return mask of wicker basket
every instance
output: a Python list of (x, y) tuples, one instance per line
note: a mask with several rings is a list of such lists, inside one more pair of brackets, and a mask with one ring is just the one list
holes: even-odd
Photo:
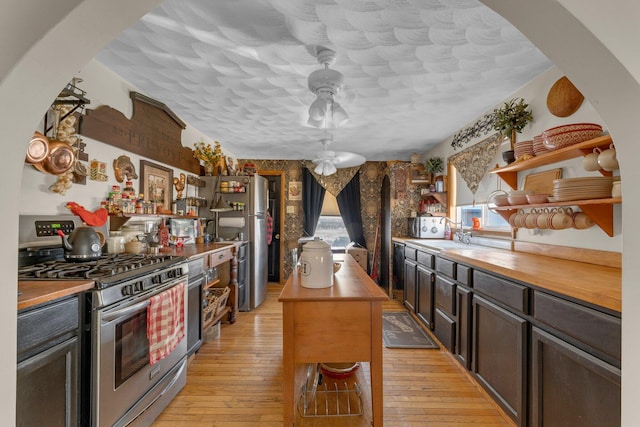
[(203, 322), (205, 326), (223, 310), (226, 305), (227, 300), (230, 293), (230, 288), (228, 287), (220, 288), (212, 287), (206, 290), (204, 294), (203, 309)]

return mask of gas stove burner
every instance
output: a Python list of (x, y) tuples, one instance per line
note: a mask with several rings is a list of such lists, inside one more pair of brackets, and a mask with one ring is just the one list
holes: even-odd
[(18, 268), (18, 280), (36, 280), (40, 279), (61, 280), (91, 279), (103, 283), (116, 281), (120, 277), (134, 277), (138, 272), (141, 274), (160, 266), (164, 267), (184, 259), (181, 257), (166, 255), (120, 254), (102, 255), (99, 259), (81, 263), (56, 260), (26, 266)]

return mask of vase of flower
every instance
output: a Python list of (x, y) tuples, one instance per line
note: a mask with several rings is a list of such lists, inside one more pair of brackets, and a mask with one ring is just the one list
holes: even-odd
[(194, 143), (193, 157), (203, 162), (204, 171), (206, 176), (218, 175), (220, 167), (220, 162), (224, 157), (220, 144), (217, 140), (213, 149), (210, 144), (206, 144), (203, 142)]

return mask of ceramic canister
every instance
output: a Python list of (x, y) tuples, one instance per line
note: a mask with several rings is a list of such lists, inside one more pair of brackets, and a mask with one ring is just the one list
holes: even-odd
[(307, 288), (324, 288), (333, 286), (333, 257), (330, 245), (316, 237), (313, 241), (307, 243), (303, 246), (303, 250), (300, 256), (300, 263), (301, 285)]

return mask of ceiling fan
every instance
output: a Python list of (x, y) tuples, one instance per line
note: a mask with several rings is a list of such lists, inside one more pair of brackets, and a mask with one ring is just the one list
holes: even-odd
[(315, 52), (318, 62), (324, 67), (311, 73), (308, 78), (308, 87), (317, 97), (309, 108), (309, 117), (308, 124), (315, 127), (323, 127), (325, 135), (320, 141), (325, 149), (312, 162), (318, 166), (314, 169), (315, 173), (324, 176), (328, 176), (337, 172), (337, 168), (345, 168), (358, 166), (366, 162), (364, 156), (355, 153), (345, 152), (339, 152), (328, 150), (328, 146), (333, 141), (328, 136), (328, 129), (340, 126), (348, 122), (349, 118), (346, 112), (335, 99), (336, 94), (343, 88), (344, 76), (339, 72), (328, 67), (335, 62), (336, 53), (332, 50), (321, 46), (317, 46)]
[(328, 176), (336, 173), (338, 168), (346, 168), (358, 166), (364, 163), (366, 159), (364, 156), (354, 153), (328, 150), (328, 146), (331, 142), (331, 139), (325, 138), (320, 141), (325, 149), (317, 155), (317, 158), (313, 160), (313, 163), (317, 165), (314, 171), (317, 175)]

